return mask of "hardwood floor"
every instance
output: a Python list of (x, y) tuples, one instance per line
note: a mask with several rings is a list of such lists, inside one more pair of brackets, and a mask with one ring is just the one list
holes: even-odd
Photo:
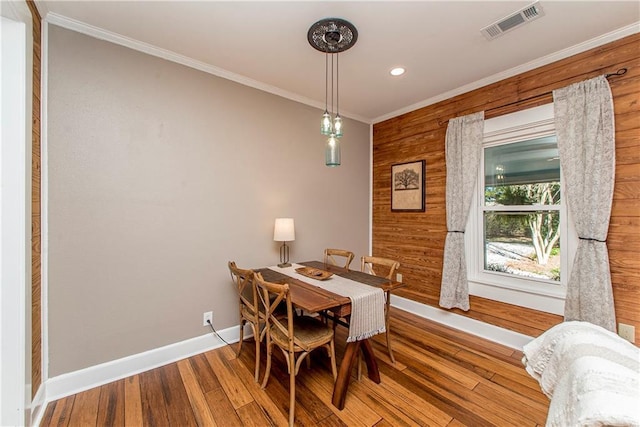
[[(313, 356), (310, 370), (303, 363), (296, 381), (296, 425), (315, 426), (399, 426), (403, 425), (446, 426), (528, 426), (544, 425), (549, 401), (540, 391), (539, 385), (523, 369), (520, 352), (392, 308), (392, 331), (396, 365), (390, 364), (383, 335), (375, 337), (374, 348), (378, 357), (382, 383), (376, 385), (365, 376), (357, 382), (354, 370), (344, 410), (340, 411), (331, 405), (332, 378), (329, 364), (322, 350)], [(235, 356), (236, 344), (217, 349), (90, 390), (52, 402), (47, 407), (40, 426), (286, 426), (288, 421), (288, 376), (283, 356), (275, 351), (271, 376), (267, 388), (263, 391), (253, 378), (255, 349), (252, 342), (245, 342), (240, 357)], [(347, 334), (344, 328), (338, 328), (336, 342), (339, 363)], [(264, 360), (261, 369), (261, 379), (264, 372)]]

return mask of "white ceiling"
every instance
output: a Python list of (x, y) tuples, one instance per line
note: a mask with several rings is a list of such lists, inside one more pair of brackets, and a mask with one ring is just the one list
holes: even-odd
[[(324, 56), (307, 43), (307, 31), (314, 22), (327, 17), (343, 18), (354, 24), (360, 34), (354, 47), (340, 55), (340, 110), (343, 115), (371, 123), (426, 105), (570, 55), (640, 30), (640, 1), (539, 1), (545, 15), (489, 42), (481, 35), (480, 29), (528, 5), (532, 1), (280, 1), (91, 1), (38, 1), (38, 7), (49, 22), (77, 30), (181, 62), (212, 73), (318, 107), (324, 108)], [(399, 64), (408, 70), (403, 76), (392, 78), (388, 71)]]

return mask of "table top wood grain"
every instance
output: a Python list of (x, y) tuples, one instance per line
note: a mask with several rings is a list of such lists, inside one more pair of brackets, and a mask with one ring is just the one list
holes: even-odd
[[(296, 279), (268, 268), (260, 268), (253, 271), (261, 273), (266, 281), (282, 284), (286, 283), (290, 285), (291, 298), (294, 305), (308, 312), (319, 312), (330, 309), (336, 316), (343, 317), (349, 315), (351, 311), (351, 302), (349, 298), (326, 290), (318, 286), (308, 282)], [(317, 261), (306, 261), (298, 264), (325, 270), (339, 276), (388, 291), (403, 286), (400, 282), (389, 281), (388, 279), (375, 276), (365, 273), (327, 264)]]

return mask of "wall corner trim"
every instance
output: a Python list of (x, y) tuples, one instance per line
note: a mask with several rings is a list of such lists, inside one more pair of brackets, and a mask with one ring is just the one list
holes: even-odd
[(533, 337), (492, 325), (438, 308), (413, 301), (405, 298), (392, 295), (391, 304), (395, 307), (416, 315), (477, 336), (506, 346), (521, 351), (524, 345), (531, 341)]
[(47, 403), (45, 399), (46, 395), (46, 382), (41, 384), (36, 393), (32, 401), (30, 414), (31, 416), (31, 426), (39, 426), (41, 422), (45, 412)]

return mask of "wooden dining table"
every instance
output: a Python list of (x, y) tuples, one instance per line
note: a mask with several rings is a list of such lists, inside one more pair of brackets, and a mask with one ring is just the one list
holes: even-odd
[[(263, 268), (253, 270), (261, 273), (266, 281), (289, 284), (292, 303), (298, 308), (310, 313), (325, 313), (329, 310), (335, 320), (347, 318), (351, 312), (351, 301), (349, 297), (336, 294), (306, 281), (296, 279), (268, 268)], [(347, 343), (334, 386), (332, 404), (341, 411), (344, 406), (350, 378), (358, 353), (362, 351), (369, 379), (379, 384), (380, 380), (379, 370), (373, 349), (369, 339), (364, 339)], [(323, 263), (318, 261), (299, 262), (298, 264), (331, 272), (336, 275), (387, 291), (392, 291), (402, 286), (402, 283), (361, 272)]]

